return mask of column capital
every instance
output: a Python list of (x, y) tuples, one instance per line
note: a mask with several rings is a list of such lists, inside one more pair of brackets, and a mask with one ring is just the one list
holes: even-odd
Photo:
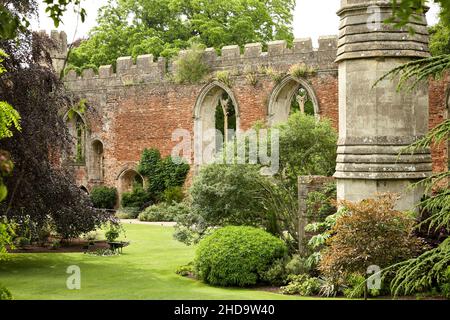
[[(420, 15), (414, 14), (410, 19), (409, 23), (401, 28), (395, 28), (393, 25), (384, 23), (385, 20), (391, 17), (393, 9), (392, 4), (389, 0), (341, 0), (341, 8), (337, 13), (341, 18), (340, 23), (338, 49), (336, 62), (352, 59), (395, 57), (424, 58), (430, 56), (428, 47), (429, 37), (426, 18), (424, 14)], [(424, 6), (424, 13), (429, 9)], [(409, 32), (413, 29), (414, 33)]]

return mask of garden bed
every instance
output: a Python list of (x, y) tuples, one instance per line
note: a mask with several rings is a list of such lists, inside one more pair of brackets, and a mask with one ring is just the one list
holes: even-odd
[(80, 252), (95, 251), (101, 249), (108, 249), (109, 247), (107, 241), (95, 241), (94, 244), (89, 246), (89, 250), (88, 247), (89, 241), (81, 239), (76, 239), (69, 242), (58, 247), (53, 247), (49, 244), (42, 246), (35, 244), (31, 245), (27, 245), (23, 247), (12, 250), (7, 250), (11, 253), (75, 253)]

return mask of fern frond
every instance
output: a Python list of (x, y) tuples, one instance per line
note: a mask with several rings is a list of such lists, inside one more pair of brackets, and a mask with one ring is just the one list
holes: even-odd
[(394, 278), (391, 282), (391, 291), (394, 296), (397, 296), (402, 294), (407, 295), (426, 290), (431, 288), (435, 285), (449, 280), (448, 279), (444, 279), (447, 269), (450, 265), (450, 238), (448, 238), (437, 248), (426, 252), (416, 258), (408, 260), (392, 266), (387, 269), (396, 269), (396, 274)]
[(450, 69), (450, 54), (445, 54), (443, 55), (435, 56), (412, 61), (395, 68), (384, 75), (375, 82), (374, 87), (384, 80), (393, 80), (398, 77), (397, 91), (399, 91), (405, 88), (410, 91), (411, 91), (421, 82), (428, 79), (430, 77), (437, 78), (443, 74), (446, 70)]
[(444, 142), (450, 138), (450, 119), (443, 122), (430, 131), (426, 136), (418, 140), (412, 144), (402, 150), (401, 153), (413, 152), (419, 150), (431, 147), (434, 144), (438, 144)]

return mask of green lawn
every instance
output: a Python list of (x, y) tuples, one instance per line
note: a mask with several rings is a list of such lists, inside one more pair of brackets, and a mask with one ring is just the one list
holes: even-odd
[[(291, 297), (250, 289), (218, 288), (209, 286), (197, 281), (176, 275), (174, 271), (178, 266), (189, 263), (193, 258), (195, 249), (184, 245), (172, 239), (173, 228), (143, 225), (124, 225), (128, 239), (132, 243), (124, 250), (123, 256), (103, 257), (87, 255), (81, 253), (23, 254), (14, 254), (9, 261), (0, 263), (0, 283), (9, 288), (15, 299), (187, 299), (231, 299), (289, 299), (300, 297)], [(72, 265), (78, 265), (81, 270), (81, 290), (67, 290), (66, 285), (66, 268)]]

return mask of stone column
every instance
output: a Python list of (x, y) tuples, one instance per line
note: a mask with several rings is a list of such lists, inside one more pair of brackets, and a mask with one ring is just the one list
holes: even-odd
[(424, 83), (411, 92), (406, 90), (397, 92), (397, 81), (386, 80), (373, 87), (379, 78), (392, 69), (414, 59), (429, 56), (427, 24), (425, 16), (418, 16), (418, 20), (411, 20), (410, 26), (415, 30), (415, 34), (410, 34), (407, 27), (400, 30), (382, 22), (392, 14), (391, 2), (387, 0), (341, 0), (341, 9), (337, 12), (341, 19), (337, 59), (339, 70), (339, 136), (336, 175), (338, 186), (338, 198), (356, 201), (372, 197), (378, 193), (389, 192), (398, 193), (401, 197), (397, 205), (400, 210), (410, 210), (419, 202), (424, 190), (420, 188), (410, 189), (410, 184), (429, 176), (432, 170), (430, 151), (426, 150), (399, 155), (402, 149), (427, 133), (428, 129), (428, 85)]
[(57, 76), (59, 77), (65, 66), (65, 62), (67, 58), (68, 53), (67, 34), (63, 31), (59, 32), (53, 29), (50, 36), (54, 43), (55, 47), (50, 50), (50, 55), (52, 59), (54, 69)]

